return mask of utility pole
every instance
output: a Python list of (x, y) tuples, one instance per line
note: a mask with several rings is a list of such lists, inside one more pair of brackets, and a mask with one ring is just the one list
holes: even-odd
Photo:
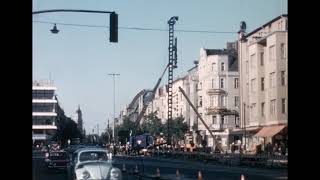
[(115, 76), (119, 76), (121, 74), (116, 73), (112, 73), (107, 75), (112, 76), (113, 76), (114, 91), (112, 92), (114, 92), (113, 97), (114, 95), (114, 107), (113, 111), (114, 109), (113, 118), (113, 126), (112, 129), (113, 127), (113, 132), (112, 132), (114, 143), (116, 141), (115, 134), (115, 118), (116, 120), (115, 113)]
[(177, 40), (175, 37), (175, 43), (174, 40), (174, 25), (177, 20), (178, 22), (178, 17), (176, 16), (173, 17), (172, 16), (168, 22), (169, 26), (169, 48), (168, 46), (169, 54), (168, 73), (168, 86), (167, 90), (168, 94), (168, 113), (167, 132), (167, 144), (170, 145), (171, 145), (171, 138), (170, 125), (170, 121), (172, 121), (172, 99), (173, 75), (173, 69), (176, 68), (177, 68)]

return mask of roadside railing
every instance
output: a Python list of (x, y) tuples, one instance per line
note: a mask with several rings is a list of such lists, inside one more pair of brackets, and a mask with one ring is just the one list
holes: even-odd
[(259, 154), (245, 154), (223, 153), (225, 154), (217, 153), (194, 152), (165, 151), (153, 151), (148, 153), (148, 155), (156, 158), (175, 159), (186, 160), (197, 161), (201, 161), (205, 163), (220, 164), (228, 165), (233, 166), (248, 166), (257, 167), (278, 168), (287, 168), (288, 161), (288, 157), (284, 155)]

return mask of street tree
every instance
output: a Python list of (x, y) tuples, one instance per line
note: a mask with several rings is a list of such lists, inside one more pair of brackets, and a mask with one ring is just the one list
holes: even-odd
[(145, 116), (144, 120), (141, 125), (141, 128), (144, 133), (149, 133), (153, 136), (159, 135), (162, 131), (163, 133), (164, 125), (162, 123), (160, 118), (158, 118), (156, 113), (151, 113), (146, 116)]
[[(170, 127), (169, 125), (170, 130), (173, 140), (173, 142), (177, 142), (184, 139), (184, 134), (188, 132), (188, 126), (186, 122), (184, 122), (184, 117), (182, 116), (175, 118), (171, 121), (170, 122)], [(164, 128), (164, 131), (166, 135), (167, 133), (167, 128)], [(166, 127), (168, 127), (168, 121), (166, 121), (165, 126)]]

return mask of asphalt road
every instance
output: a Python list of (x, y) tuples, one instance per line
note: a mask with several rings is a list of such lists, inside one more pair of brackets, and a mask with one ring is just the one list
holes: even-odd
[[(154, 179), (151, 177), (155, 177), (157, 168), (160, 170), (160, 175), (161, 179), (176, 179), (176, 172), (178, 168), (180, 175), (180, 179), (189, 180), (193, 179), (196, 180), (198, 176), (198, 172), (201, 171), (202, 176), (204, 180), (208, 179), (221, 180), (239, 180), (242, 173), (246, 176), (246, 180), (262, 180), (283, 179), (287, 179), (287, 170), (279, 170), (261, 169), (238, 167), (221, 166), (204, 164), (202, 163), (181, 161), (175, 160), (162, 160), (149, 158), (133, 157), (115, 157), (114, 162), (115, 166), (121, 169), (124, 163), (127, 171), (123, 173), (123, 180), (130, 179), (134, 180), (139, 178), (138, 176), (133, 174), (133, 171), (137, 165), (139, 172), (142, 176), (140, 179)], [(44, 165), (44, 159), (39, 155), (35, 156), (34, 154), (33, 159), (33, 180), (66, 180), (67, 176), (65, 171), (53, 170), (48, 170)]]

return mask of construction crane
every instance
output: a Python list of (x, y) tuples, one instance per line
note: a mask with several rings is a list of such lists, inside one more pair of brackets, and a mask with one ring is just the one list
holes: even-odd
[(168, 68), (168, 64), (165, 68), (165, 69), (160, 77), (157, 82), (153, 89), (150, 91), (145, 92), (143, 96), (143, 105), (142, 109), (138, 115), (136, 120), (135, 121), (135, 129), (139, 129), (140, 127), (140, 122), (143, 117), (150, 102), (152, 102), (155, 96), (155, 94), (158, 88), (165, 73)]
[(187, 96), (184, 90), (179, 86), (179, 89), (183, 95), (186, 99), (189, 104), (195, 112), (198, 117), (201, 121), (207, 130), (210, 134), (213, 139), (213, 146), (215, 146), (219, 149), (221, 149), (221, 147), (215, 145), (218, 145), (216, 137), (215, 137), (209, 127), (205, 122), (201, 116), (198, 112), (197, 110), (191, 102), (189, 98)]
[(170, 122), (172, 119), (172, 97), (173, 91), (172, 93), (173, 83), (173, 69), (176, 68), (177, 68), (177, 38), (174, 38), (174, 26), (176, 21), (178, 21), (178, 16), (172, 16), (168, 22), (169, 26), (169, 48), (168, 46), (169, 54), (169, 58), (168, 69), (169, 67), (168, 74), (168, 86), (167, 90), (168, 96), (168, 112), (167, 135), (167, 144), (170, 145), (171, 145), (171, 137), (170, 126)]
[(174, 25), (178, 18), (177, 16), (172, 16), (168, 22), (169, 26), (169, 48), (168, 46), (169, 54), (169, 61), (162, 74), (154, 87), (151, 91), (148, 91), (143, 94), (143, 106), (135, 121), (135, 128), (137, 131), (140, 127), (140, 122), (143, 117), (150, 102), (152, 102), (155, 96), (155, 94), (166, 71), (168, 68), (168, 84), (167, 88), (168, 98), (168, 124), (167, 122), (168, 127), (167, 144), (171, 145), (170, 122), (172, 119), (172, 98), (173, 76), (173, 69), (178, 67), (177, 66), (177, 38), (174, 38)]

